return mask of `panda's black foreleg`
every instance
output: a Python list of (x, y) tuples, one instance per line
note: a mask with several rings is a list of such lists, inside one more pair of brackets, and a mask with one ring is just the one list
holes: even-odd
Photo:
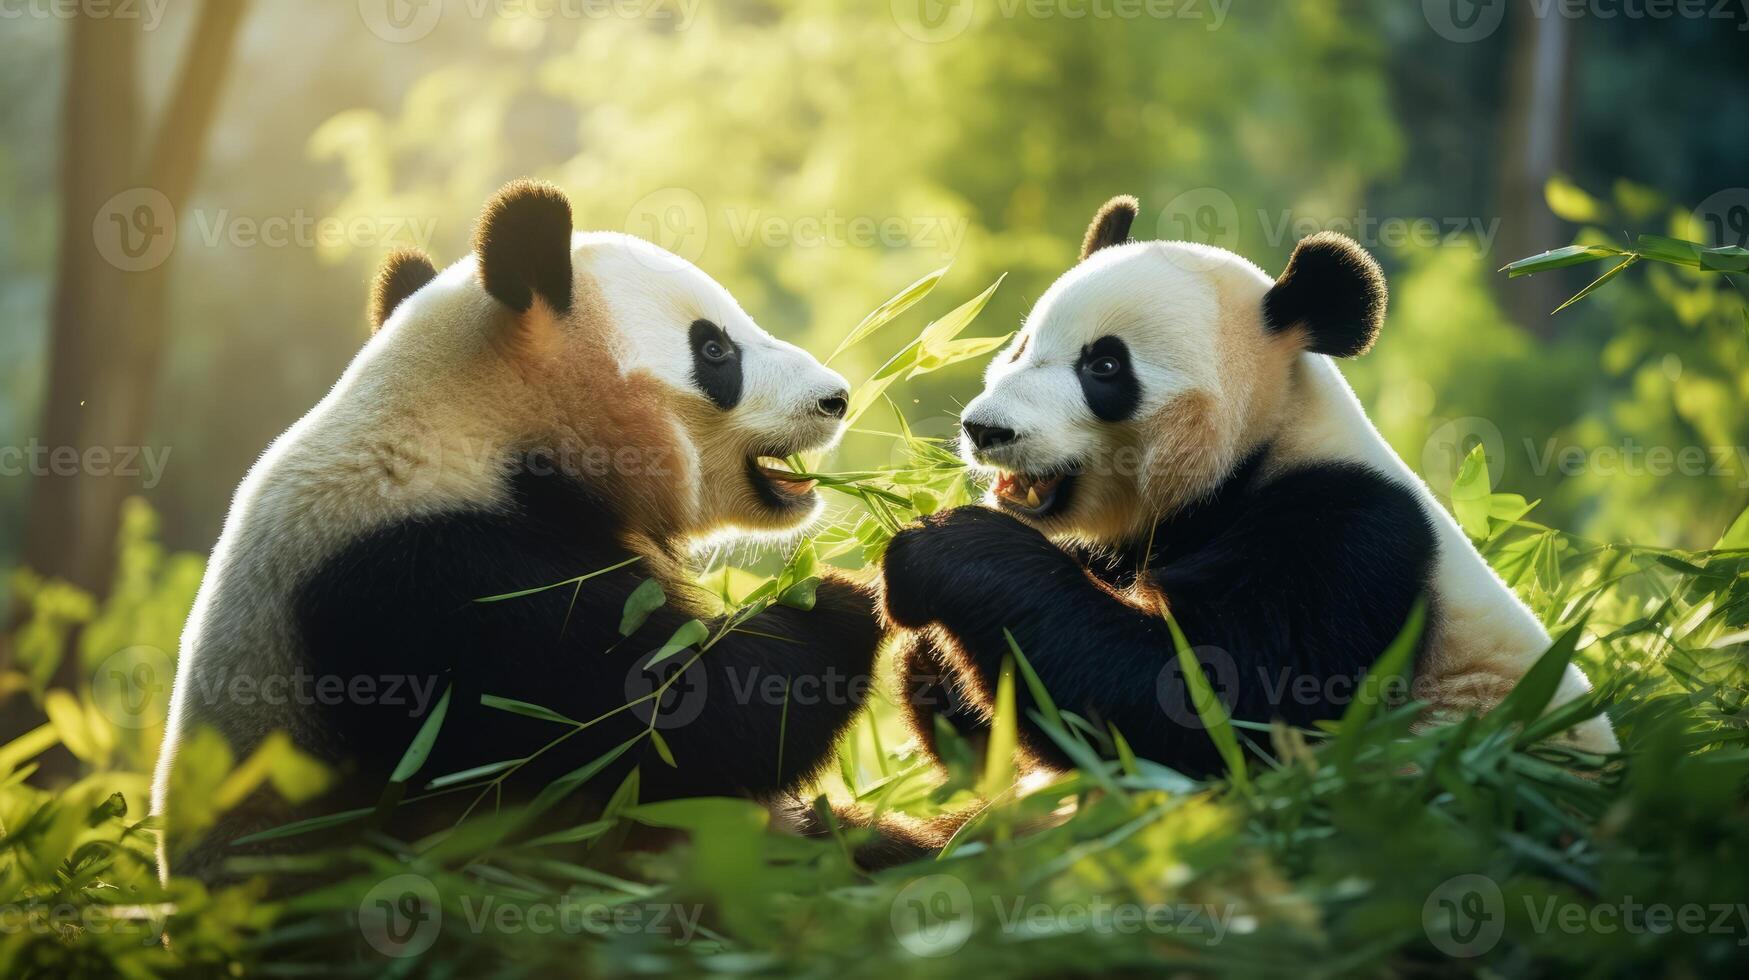
[[(874, 590), (829, 576), (820, 583), (811, 611), (776, 605), (742, 623), (700, 652), (686, 650), (652, 672), (654, 686), (673, 679), (654, 712), (654, 725), (672, 755), (674, 765), (657, 762), (643, 766), (644, 784), (660, 795), (717, 795), (735, 793), (763, 796), (796, 786), (830, 764), (836, 744), (866, 701), (871, 688), (875, 654), (883, 635), (875, 613)], [(683, 624), (680, 614), (663, 612), (645, 627), (650, 635), (664, 635)], [(662, 666), (680, 674), (662, 673)]]
[(938, 758), (937, 723), (945, 722), (970, 744), (976, 757), (982, 758), (989, 730), (990, 693), (979, 686), (979, 679), (956, 667), (943, 639), (924, 630), (904, 633), (898, 652), (900, 708), (918, 745), (931, 756)]
[(864, 871), (876, 871), (933, 857), (983, 805), (977, 804), (929, 817), (916, 817), (894, 811), (875, 814), (857, 804), (835, 804), (825, 813), (817, 806), (793, 796), (786, 796), (771, 806), (781, 826), (805, 837), (820, 839), (836, 837), (844, 841), (854, 863)]
[[(1056, 704), (1099, 725), (1114, 724), (1137, 751), (1152, 758), (1177, 760), (1211, 751), (1206, 734), (1180, 725), (1163, 708), (1162, 684), (1176, 683), (1176, 675), (1161, 681), (1174, 646), (1163, 618), (1130, 605), (1094, 583), (1081, 564), (1034, 529), (1004, 514), (974, 505), (931, 517), (922, 526), (902, 531), (890, 544), (884, 560), (885, 612), (895, 624), (912, 629), (935, 627), (949, 634), (965, 668), (985, 691), (994, 690), (1004, 660), (1012, 654), (1004, 631), (1010, 632)], [(1025, 684), (1016, 686), (1022, 746), (1048, 765), (1068, 767), (1071, 760), (1029, 717), (1036, 704)]]

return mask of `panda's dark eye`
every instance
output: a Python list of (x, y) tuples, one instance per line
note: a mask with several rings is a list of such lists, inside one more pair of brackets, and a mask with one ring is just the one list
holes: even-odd
[(698, 388), (720, 408), (727, 410), (735, 407), (741, 396), (743, 376), (738, 347), (720, 327), (708, 320), (698, 319), (691, 324), (689, 334), (693, 363), (693, 379)]
[(1139, 406), (1141, 391), (1140, 384), (1132, 369), (1127, 345), (1117, 336), (1104, 336), (1083, 348), (1077, 367), (1080, 383), (1089, 407), (1097, 418), (1110, 422), (1123, 421), (1131, 416)]

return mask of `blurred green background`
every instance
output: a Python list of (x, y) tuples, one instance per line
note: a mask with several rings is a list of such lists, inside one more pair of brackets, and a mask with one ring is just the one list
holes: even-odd
[[(1749, 497), (1749, 377), (1742, 295), (1725, 279), (1643, 266), (1556, 318), (1547, 313), (1604, 267), (1508, 281), (1500, 265), (1580, 238), (1653, 232), (1724, 245), (1749, 241), (1749, 19), (1739, 4), (1656, 17), (1603, 1), (1570, 8), (1502, 0), (1134, 0), (626, 0), (141, 4), (132, 14), (78, 22), (24, 5), (4, 20), (0, 159), (0, 446), (143, 446), (163, 464), (162, 474), (59, 473), (13, 465), (0, 485), (0, 568), (24, 561), (92, 588), (105, 586), (121, 492), (144, 491), (172, 548), (207, 551), (235, 485), (259, 451), (325, 392), (363, 340), (366, 281), (392, 247), (422, 245), (442, 264), (464, 254), (478, 207), (501, 182), (526, 173), (555, 181), (572, 196), (579, 226), (640, 233), (700, 263), (769, 330), (823, 355), (875, 304), (935, 267), (952, 269), (920, 313), (935, 316), (1008, 274), (973, 333), (1005, 334), (1072, 260), (1087, 217), (1112, 193), (1142, 198), (1136, 237), (1193, 238), (1227, 246), (1277, 271), (1300, 235), (1327, 227), (1354, 235), (1386, 265), (1394, 296), (1379, 348), (1345, 368), (1389, 439), (1441, 491), (1470, 441), (1489, 443), (1497, 488), (1545, 500), (1538, 518), (1579, 532), (1675, 546), (1708, 546)], [(927, 375), (891, 392), (921, 433), (944, 434), (979, 382), (975, 363)], [(886, 464), (891, 440), (851, 436), (833, 467)], [(888, 346), (871, 342), (834, 363), (857, 383)]]

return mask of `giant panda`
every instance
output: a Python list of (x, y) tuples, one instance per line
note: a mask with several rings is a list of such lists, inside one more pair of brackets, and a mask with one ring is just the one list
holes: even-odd
[[(1376, 262), (1352, 240), (1328, 232), (1303, 239), (1277, 278), (1230, 251), (1187, 242), (1127, 241), (1137, 204), (1124, 196), (1100, 209), (1086, 232), (1080, 261), (1041, 296), (1017, 337), (988, 367), (985, 389), (962, 412), (961, 448), (968, 464), (992, 478), (985, 501), (938, 514), (896, 536), (883, 557), (885, 615), (913, 636), (904, 691), (918, 736), (931, 748), (937, 716), (974, 735), (986, 721), (1010, 631), (1057, 705), (1118, 729), (1138, 754), (1200, 776), (1221, 768), (1210, 738), (1196, 727), (1161, 606), (1177, 621), (1235, 718), (1303, 724), (1339, 717), (1358, 680), (1403, 628), (1419, 596), (1428, 604), (1412, 693), (1431, 707), (1424, 724), (1492, 708), (1550, 645), (1541, 623), (1492, 570), (1436, 498), (1378, 433), (1334, 362), (1369, 350), (1384, 320), (1387, 285)], [(1602, 755), (1618, 749), (1608, 718), (1598, 715), (1561, 736), (1572, 747)], [(1061, 751), (1026, 719), (1031, 694), (1020, 690), (1022, 743), (1044, 765), (1069, 765)], [(1569, 666), (1553, 701), (1564, 703), (1589, 689), (1581, 670)]]
[[(423, 254), (396, 254), (379, 273), (371, 310), (375, 331), (329, 394), (270, 446), (238, 488), (185, 629), (154, 791), (154, 811), (174, 817), (180, 746), (201, 725), (218, 730), (240, 760), (275, 730), (337, 772), (340, 789), (316, 800), (320, 813), (372, 805), (442, 691), (452, 687), (445, 720), (419, 779), (537, 755), (504, 784), (508, 797), (525, 797), (654, 727), (662, 741), (646, 738), (588, 784), (580, 798), (603, 798), (636, 764), (643, 801), (687, 795), (739, 795), (774, 801), (818, 769), (859, 708), (881, 634), (872, 589), (827, 571), (810, 610), (778, 605), (720, 637), (659, 703), (648, 696), (685, 655), (646, 671), (644, 665), (691, 618), (723, 632), (686, 565), (691, 549), (727, 536), (794, 533), (821, 509), (815, 485), (785, 468), (784, 457), (830, 446), (842, 431), (848, 394), (844, 378), (758, 327), (725, 289), (687, 261), (622, 233), (574, 233), (568, 199), (553, 187), (523, 180), (504, 187), (479, 218), (472, 254), (439, 272)], [(230, 812), (190, 852), (174, 858), (177, 872), (220, 879), (230, 840), (306, 815), (264, 789)], [(564, 727), (482, 705), (483, 694), (534, 704), (593, 726), (540, 752)], [(619, 634), (629, 595), (653, 578), (667, 600), (627, 637)], [(838, 696), (788, 700), (768, 696), (772, 677)], [(477, 601), (556, 583), (565, 586), (498, 601)]]

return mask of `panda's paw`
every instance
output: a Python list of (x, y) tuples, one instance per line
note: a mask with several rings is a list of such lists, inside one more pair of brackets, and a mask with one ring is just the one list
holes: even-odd
[(901, 530), (889, 543), (882, 558), (882, 607), (885, 618), (895, 626), (907, 629), (921, 628), (932, 622), (932, 593), (943, 578), (944, 552), (940, 547), (943, 537), (927, 518), (924, 523)]
[(899, 532), (888, 545), (883, 560), (883, 607), (889, 622), (904, 628), (917, 629), (935, 621), (937, 604), (944, 599), (961, 599), (968, 588), (983, 581), (974, 566), (993, 560), (1002, 565), (1002, 558), (1019, 552), (1061, 555), (1039, 532), (1009, 515), (979, 505), (969, 505), (927, 516), (920, 523)]
[(913, 542), (901, 542), (905, 536), (915, 532), (909, 530), (901, 532), (889, 545), (882, 564), (882, 614), (888, 623), (901, 629), (920, 629), (932, 621), (929, 598), (932, 578), (926, 557), (910, 546)]

